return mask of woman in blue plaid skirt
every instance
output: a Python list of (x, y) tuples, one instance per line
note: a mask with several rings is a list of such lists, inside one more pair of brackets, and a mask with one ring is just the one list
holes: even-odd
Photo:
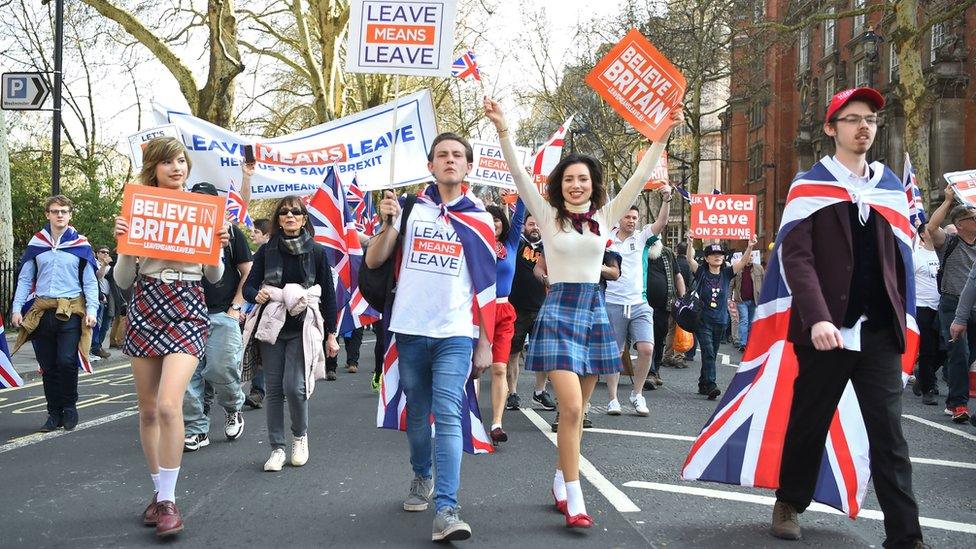
[[(616, 197), (609, 202), (600, 164), (589, 156), (572, 154), (560, 161), (549, 175), (545, 198), (523, 170), (512, 171), (520, 196), (539, 224), (545, 249), (550, 290), (538, 315), (526, 360), (526, 369), (548, 372), (557, 396), (560, 421), (557, 437), (558, 457), (552, 492), (556, 508), (564, 513), (567, 526), (589, 528), (594, 520), (587, 514), (579, 481), (579, 463), (583, 412), (600, 375), (620, 372), (620, 356), (605, 309), (599, 283), (604, 253), (613, 225), (633, 204), (663, 152), (667, 139), (666, 134), (654, 144)], [(504, 114), (498, 103), (486, 97), (483, 103), (487, 117), (493, 122), (500, 138), (504, 157), (511, 167), (520, 165)], [(680, 104), (671, 112), (669, 129), (683, 120)]]

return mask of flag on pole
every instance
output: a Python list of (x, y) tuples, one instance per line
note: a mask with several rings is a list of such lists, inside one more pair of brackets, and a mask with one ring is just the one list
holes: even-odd
[(924, 204), (918, 187), (916, 174), (907, 152), (906, 151), (903, 174), (903, 183), (907, 201), (909, 206), (909, 217), (912, 227), (926, 223), (926, 217), (924, 211)]
[(476, 61), (475, 53), (471, 50), (468, 50), (452, 63), (452, 76), (465, 80), (470, 77), (477, 81), (481, 81), (480, 71)]
[[(913, 274), (911, 232), (902, 184), (894, 173), (878, 163), (872, 165), (872, 189), (855, 193), (844, 175), (825, 158), (792, 182), (773, 252), (760, 293), (756, 315), (743, 358), (722, 400), (697, 437), (682, 468), (682, 477), (687, 480), (699, 480), (768, 488), (778, 488), (784, 439), (791, 410), (794, 385), (798, 372), (798, 364), (793, 345), (787, 339), (792, 303), (792, 293), (787, 283), (782, 264), (782, 242), (797, 225), (822, 208), (851, 200), (856, 195), (890, 226), (895, 238), (905, 278), (906, 348), (902, 358), (902, 379), (905, 384), (916, 360), (920, 333), (915, 318), (915, 290)], [(817, 501), (835, 508), (855, 518), (860, 510), (870, 475), (870, 449), (865, 425), (853, 386), (848, 382), (831, 423), (813, 497)]]
[(575, 114), (569, 116), (551, 137), (532, 155), (529, 167), (535, 183), (539, 187), (540, 193), (545, 194), (546, 179), (549, 173), (553, 170), (560, 160), (562, 156), (562, 149), (564, 145), (566, 135)]
[(247, 204), (240, 193), (236, 189), (233, 181), (231, 181), (228, 190), (226, 206), (226, 211), (233, 222), (238, 224), (243, 223), (246, 227), (250, 228), (254, 227), (253, 221), (248, 212)]
[(4, 325), (2, 316), (0, 316), (0, 389), (18, 387), (24, 384), (23, 380), (13, 367), (9, 350), (6, 339)]
[(341, 334), (375, 322), (380, 316), (379, 312), (369, 306), (358, 288), (358, 280), (359, 270), (363, 260), (363, 250), (360, 243), (355, 221), (346, 198), (346, 194), (334, 167), (329, 167), (325, 180), (311, 197), (307, 205), (308, 213), (314, 229), (314, 239), (325, 246), (327, 256), (334, 270), (334, 283), (337, 307), (337, 331)]

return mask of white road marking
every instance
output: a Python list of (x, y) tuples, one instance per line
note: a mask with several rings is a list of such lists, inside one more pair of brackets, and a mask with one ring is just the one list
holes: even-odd
[[(639, 481), (631, 481), (623, 485), (629, 488), (636, 488), (733, 501), (773, 506), (776, 501), (774, 497), (745, 493), (703, 488), (695, 486), (676, 485)], [(976, 534), (976, 524), (956, 522), (924, 517), (920, 517), (920, 526), (963, 533)], [(833, 508), (817, 503), (812, 503), (807, 510), (817, 512), (838, 515), (845, 514)], [(857, 517), (873, 520), (883, 520), (883, 512), (863, 508)]]
[[(625, 513), (635, 513), (641, 510), (629, 497), (600, 473), (594, 465), (581, 455), (579, 461), (580, 473), (592, 484), (596, 487), (618, 512)], [(557, 444), (557, 434), (551, 432), (551, 426), (534, 410), (526, 408), (521, 408), (522, 413), (555, 445)]]
[(731, 362), (730, 359), (730, 355), (723, 353), (718, 353), (718, 354), (721, 358), (721, 362), (723, 365), (734, 366)]
[(0, 447), (0, 453), (3, 453), (37, 443), (49, 440), (76, 432), (108, 423), (138, 414), (138, 410), (127, 410), (78, 424), (76, 428), (72, 431), (68, 431), (60, 430), (47, 433), (38, 433), (26, 436), (16, 439)]
[(903, 414), (901, 417), (912, 420), (937, 429), (959, 436), (972, 441), (976, 441), (976, 435), (971, 434), (939, 423), (908, 414)]
[(910, 459), (913, 463), (951, 467), (969, 469), (976, 469), (976, 463), (960, 462), (936, 459), (911, 457)]
[[(85, 380), (90, 378), (85, 376), (97, 376), (104, 373), (131, 367), (131, 362), (107, 368), (96, 368), (93, 374), (85, 374), (80, 372), (79, 383), (81, 383)], [(28, 383), (18, 387), (0, 389), (0, 394), (8, 394), (13, 391), (39, 386), (43, 384), (43, 381), (37, 381)]]

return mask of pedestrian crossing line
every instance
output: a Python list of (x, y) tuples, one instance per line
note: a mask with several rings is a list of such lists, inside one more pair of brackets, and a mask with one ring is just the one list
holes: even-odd
[[(579, 465), (580, 474), (593, 484), (619, 513), (636, 513), (642, 511), (628, 496), (611, 482), (588, 460), (580, 454)], [(520, 408), (521, 412), (550, 440), (555, 447), (557, 443), (557, 434), (551, 432), (551, 426), (537, 413), (533, 410), (528, 408)]]
[[(130, 368), (132, 363), (127, 363), (106, 368), (96, 368), (93, 374), (86, 374), (80, 373), (79, 380), (80, 382), (88, 378), (83, 376), (98, 376), (104, 373), (110, 372), (125, 368)], [(6, 394), (18, 390), (26, 389), (42, 385), (44, 381), (41, 380), (24, 384), (23, 386), (8, 388), (0, 390), (0, 394)]]
[(937, 459), (924, 458), (910, 457), (910, 459), (913, 463), (942, 466), (957, 468), (972, 469), (976, 469), (976, 463), (961, 462)]
[(912, 420), (937, 429), (959, 436), (972, 441), (976, 441), (976, 435), (971, 434), (936, 422), (908, 414), (903, 414), (901, 417)]
[[(631, 481), (623, 484), (627, 488), (635, 488), (732, 501), (759, 504), (771, 507), (775, 504), (775, 497), (731, 491), (703, 488), (695, 486), (677, 485), (640, 481)], [(925, 517), (919, 517), (921, 526), (931, 528), (971, 534), (976, 534), (976, 524), (957, 522)], [(845, 516), (844, 513), (828, 506), (814, 502), (808, 507), (807, 511)], [(883, 521), (884, 517), (882, 512), (877, 510), (863, 509), (858, 513), (858, 518)]]
[(47, 433), (37, 433), (14, 439), (0, 447), (0, 454), (21, 448), (33, 444), (49, 440), (108, 423), (138, 414), (138, 409), (134, 410), (127, 410), (78, 424), (73, 431), (68, 431), (60, 430)]

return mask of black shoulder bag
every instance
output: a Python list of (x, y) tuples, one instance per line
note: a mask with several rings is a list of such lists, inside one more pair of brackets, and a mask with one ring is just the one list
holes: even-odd
[(387, 303), (387, 298), (392, 298), (395, 288), (395, 280), (394, 265), (402, 243), (402, 239), (407, 227), (408, 218), (416, 201), (416, 195), (409, 194), (406, 198), (403, 206), (399, 233), (392, 253), (382, 264), (375, 268), (369, 268), (364, 260), (361, 264), (358, 275), (359, 290), (366, 301), (376, 310), (383, 312)]
[(677, 298), (674, 302), (672, 313), (674, 317), (676, 324), (686, 331), (695, 333), (700, 324), (700, 320), (703, 308), (703, 304), (699, 294), (700, 285), (704, 275), (699, 276), (694, 276), (694, 281), (692, 287), (682, 296)]

